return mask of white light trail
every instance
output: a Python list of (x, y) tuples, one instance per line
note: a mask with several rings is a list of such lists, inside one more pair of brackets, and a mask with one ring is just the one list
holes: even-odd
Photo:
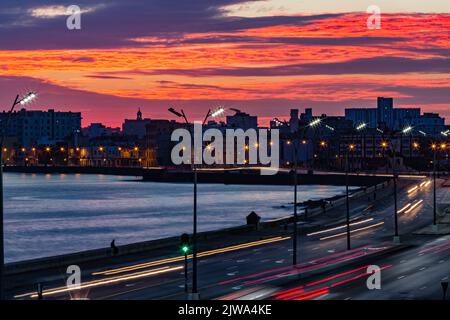
[(407, 214), (411, 212), (413, 210), (423, 202), (423, 200), (420, 200), (414, 204), (406, 211), (405, 210), (405, 214)]
[[(384, 222), (379, 222), (379, 223), (361, 228), (357, 229), (351, 231), (350, 234), (357, 232), (366, 230), (377, 227), (384, 224)], [(344, 232), (342, 233), (341, 233), (325, 237), (318, 239), (321, 240), (321, 241), (333, 238), (342, 236), (347, 234), (348, 233)]]
[[(43, 296), (51, 295), (68, 292), (105, 285), (106, 284), (117, 283), (125, 281), (130, 280), (146, 277), (163, 273), (171, 272), (183, 269), (183, 266), (177, 266), (171, 267), (167, 266), (164, 267), (147, 271), (141, 272), (115, 277), (87, 282), (80, 285), (79, 288), (73, 289), (75, 288), (62, 287), (51, 289), (43, 292)], [(23, 294), (14, 296), (16, 298), (28, 297), (33, 298), (37, 298), (37, 293), (27, 293)]]
[(398, 215), (399, 214), (403, 212), (409, 208), (409, 207), (413, 204), (409, 203), (408, 204), (404, 206), (404, 207), (397, 211)]
[[(315, 235), (329, 232), (345, 228), (348, 225), (343, 225), (341, 226), (340, 226), (328, 229), (315, 232), (307, 234), (307, 236), (311, 236)], [(356, 222), (350, 223), (350, 227), (351, 226), (362, 224), (368, 222), (373, 221), (374, 218), (370, 218), (368, 219)]]

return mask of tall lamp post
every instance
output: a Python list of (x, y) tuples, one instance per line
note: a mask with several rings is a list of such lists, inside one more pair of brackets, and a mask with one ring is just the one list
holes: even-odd
[(347, 151), (346, 152), (346, 169), (345, 173), (346, 187), (346, 228), (347, 246), (347, 250), (351, 250), (351, 246), (350, 227), (350, 214), (349, 193), (349, 179), (348, 175), (349, 167), (349, 152), (352, 151), (352, 153), (355, 149), (355, 145), (354, 144), (350, 144)]
[[(311, 120), (307, 125), (303, 126), (297, 130), (291, 132), (292, 141), (289, 140), (289, 144), (293, 143), (293, 162), (294, 168), (293, 166), (294, 176), (294, 197), (293, 236), (293, 257), (292, 264), (295, 266), (297, 263), (298, 249), (298, 230), (297, 226), (298, 220), (297, 204), (298, 188), (298, 179), (297, 172), (298, 168), (297, 149), (297, 144), (299, 136), (302, 132), (304, 134), (309, 127), (313, 127), (318, 126), (321, 122), (323, 118), (318, 118)], [(279, 121), (278, 119), (276, 120), (283, 123), (287, 126), (289, 125), (287, 121)], [(306, 143), (301, 142), (306, 145)]]
[(1, 123), (2, 127), (0, 141), (0, 300), (4, 300), (5, 297), (4, 292), (5, 285), (4, 284), (4, 268), (5, 264), (4, 253), (4, 209), (3, 186), (3, 147), (7, 129), (10, 121), (12, 112), (13, 112), (15, 107), (19, 104), (24, 105), (32, 101), (37, 96), (35, 92), (30, 92), (21, 99), (19, 95), (17, 95), (7, 115), (5, 123)]
[[(393, 132), (391, 136), (391, 141), (393, 161), (392, 167), (393, 175), (394, 200), (394, 237), (393, 239), (394, 243), (400, 243), (400, 239), (398, 227), (398, 204), (397, 187), (397, 183), (398, 175), (396, 166), (397, 160), (396, 156), (397, 154), (397, 150), (398, 142), (395, 138), (396, 132)], [(402, 147), (403, 135), (412, 133), (413, 128), (410, 126), (406, 126), (400, 133), (400, 151), (402, 154)]]
[(436, 178), (437, 174), (436, 170), (437, 166), (437, 151), (438, 149), (442, 150), (446, 150), (447, 144), (445, 143), (441, 143), (438, 147), (438, 145), (434, 143), (432, 144), (433, 154), (433, 227), (437, 232), (437, 209), (436, 188)]
[[(192, 248), (192, 255), (193, 259), (192, 272), (192, 299), (196, 300), (199, 298), (198, 291), (198, 283), (197, 278), (198, 274), (197, 267), (197, 250), (198, 252), (197, 243), (197, 189), (198, 177), (196, 168), (195, 163), (191, 163), (191, 168), (193, 172), (193, 182), (194, 186), (193, 195), (194, 196), (193, 203), (193, 225)], [(209, 117), (219, 117), (225, 112), (224, 108), (220, 107), (214, 111), (208, 110), (207, 114), (204, 119), (202, 125), (204, 125)], [(182, 109), (180, 113), (173, 108), (169, 108), (168, 111), (178, 117), (184, 119), (185, 123), (189, 126), (189, 122), (183, 110)]]
[(433, 228), (437, 228), (437, 219), (436, 200), (436, 171), (437, 151), (437, 145), (433, 143), (432, 145), (433, 153)]
[(293, 237), (293, 265), (297, 265), (297, 254), (298, 234), (298, 230), (297, 226), (298, 220), (297, 205), (297, 201), (298, 191), (297, 193), (298, 185), (298, 180), (297, 171), (298, 167), (297, 162), (298, 162), (297, 157), (297, 147), (295, 141), (294, 142), (293, 148), (294, 166), (294, 216)]

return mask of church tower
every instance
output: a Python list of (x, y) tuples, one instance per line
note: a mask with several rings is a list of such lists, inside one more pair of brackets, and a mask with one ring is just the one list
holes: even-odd
[(137, 113), (137, 120), (140, 120), (138, 121), (142, 120), (142, 113), (140, 109), (140, 107)]

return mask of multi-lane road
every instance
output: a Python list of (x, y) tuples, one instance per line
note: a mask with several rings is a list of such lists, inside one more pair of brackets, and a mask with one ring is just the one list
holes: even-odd
[[(436, 299), (441, 298), (440, 283), (448, 278), (450, 271), (450, 237), (415, 235), (411, 232), (432, 223), (432, 185), (427, 178), (398, 191), (399, 229), (403, 246), (399, 247), (393, 243), (394, 210), (393, 197), (385, 197), (367, 204), (356, 202), (352, 207), (352, 250), (346, 250), (345, 231), (343, 220), (345, 210), (335, 210), (298, 228), (302, 229), (298, 244), (300, 258), (296, 266), (292, 266), (292, 241), (289, 228), (284, 235), (208, 251), (202, 251), (199, 255), (199, 291), (201, 299), (379, 299), (427, 298)], [(71, 290), (61, 279), (48, 277), (44, 292), (44, 299), (86, 298), (91, 299), (185, 299), (183, 257), (172, 257), (157, 259), (143, 259), (108, 268), (83, 270), (81, 289)], [(369, 290), (365, 283), (368, 276), (366, 270), (368, 265), (378, 265), (381, 269), (381, 290)], [(36, 293), (26, 288), (18, 288), (9, 294), (16, 299), (36, 299)], [(450, 202), (450, 191), (445, 188), (438, 188), (438, 202)]]

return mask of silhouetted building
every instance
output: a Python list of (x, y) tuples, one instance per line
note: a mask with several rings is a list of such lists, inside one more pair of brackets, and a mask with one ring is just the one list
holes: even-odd
[(378, 128), (382, 130), (394, 130), (398, 131), (404, 129), (405, 127), (412, 126), (414, 130), (419, 131), (419, 130), (426, 134), (433, 135), (439, 134), (445, 125), (445, 119), (438, 116), (438, 114), (425, 113), (421, 115), (421, 108), (394, 108), (393, 102), (393, 98), (378, 97), (377, 102), (377, 108), (351, 108), (345, 109), (345, 118), (352, 121), (355, 127), (363, 123), (367, 124), (367, 128)]
[(239, 128), (244, 130), (251, 129), (257, 129), (258, 127), (258, 123), (257, 118), (258, 117), (249, 115), (249, 114), (236, 109), (232, 109), (236, 112), (235, 114), (231, 116), (227, 116), (226, 119), (227, 126), (231, 128)]
[[(24, 147), (42, 144), (52, 145), (65, 140), (81, 130), (81, 112), (55, 112), (53, 108), (46, 111), (38, 111), (22, 109), (12, 113), (8, 126), (5, 131), (6, 137), (15, 137), (19, 145)], [(7, 112), (0, 113), (0, 124), (5, 124), (8, 116)]]
[(82, 129), (82, 131), (83, 135), (88, 136), (86, 137), (92, 138), (104, 136), (119, 135), (121, 132), (120, 128), (115, 128), (107, 127), (101, 123), (91, 123), (90, 125)]
[(143, 119), (142, 114), (142, 113), (139, 108), (137, 114), (136, 119), (125, 119), (125, 120), (122, 126), (122, 131), (124, 135), (131, 136), (135, 136), (139, 138), (140, 139), (144, 138), (146, 134), (146, 125), (150, 124), (151, 120), (152, 119)]
[(152, 158), (148, 160), (151, 165), (168, 166), (172, 166), (173, 164), (171, 160), (171, 152), (172, 148), (177, 142), (171, 141), (171, 136), (173, 131), (179, 128), (185, 128), (189, 126), (186, 124), (177, 122), (173, 120), (151, 120), (146, 126), (146, 150), (152, 150)]

